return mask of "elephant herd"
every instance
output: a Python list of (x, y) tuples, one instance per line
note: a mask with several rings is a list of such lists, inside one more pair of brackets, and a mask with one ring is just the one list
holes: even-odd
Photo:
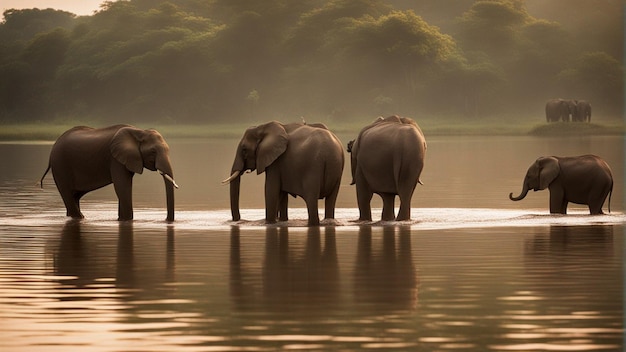
[[(300, 123), (284, 124), (273, 121), (261, 125), (248, 128), (237, 146), (230, 177), (222, 182), (229, 185), (232, 221), (240, 221), (239, 197), (241, 176), (246, 172), (257, 170), (257, 174), (265, 173), (265, 222), (287, 221), (288, 195), (302, 197), (307, 205), (309, 226), (319, 226), (318, 199), (325, 199), (325, 219), (334, 219), (335, 206), (344, 167), (344, 153), (342, 143), (325, 125)], [(159, 172), (163, 178), (166, 191), (167, 213), (166, 221), (174, 221), (174, 188), (178, 188), (174, 178), (169, 156), (169, 146), (157, 130), (143, 130), (127, 125), (117, 125), (98, 129), (82, 126), (72, 128), (61, 135), (51, 149), (48, 167), (41, 179), (51, 170), (55, 183), (67, 210), (66, 215), (81, 220), (80, 200), (86, 193), (113, 183), (118, 200), (118, 221), (133, 220), (132, 193), (132, 180), (135, 173), (141, 174), (144, 168)], [(383, 200), (382, 221), (402, 221), (411, 219), (411, 199), (422, 173), (427, 145), (420, 127), (412, 119), (393, 115), (386, 118), (380, 117), (362, 129), (355, 140), (350, 141), (347, 146), (351, 162), (352, 184), (356, 186), (357, 201), (360, 221), (372, 221), (370, 204), (373, 194), (378, 194)], [(550, 212), (566, 214), (568, 202), (588, 205), (591, 214), (602, 214), (602, 207), (607, 196), (612, 192), (613, 180), (609, 166), (600, 157), (588, 155), (577, 157), (554, 157), (540, 158), (529, 168), (524, 180), (522, 193), (518, 197), (508, 196), (515, 201), (523, 199), (529, 190), (550, 189)], [(401, 200), (397, 217), (394, 204), (396, 195)]]
[(567, 122), (591, 122), (591, 104), (587, 101), (581, 100), (552, 99), (547, 102), (545, 107), (546, 121), (549, 122), (556, 122), (560, 121)]
[[(256, 170), (258, 174), (266, 172), (265, 191), (266, 224), (287, 220), (288, 196), (299, 196), (304, 199), (308, 212), (308, 224), (312, 226), (319, 225), (317, 199), (325, 199), (325, 219), (334, 219), (334, 211), (344, 166), (344, 155), (342, 145), (338, 138), (322, 124), (283, 124), (273, 121), (264, 125), (248, 128), (238, 145), (230, 176), (224, 183), (230, 183), (230, 196), (232, 217), (235, 221), (240, 219), (239, 202), (240, 178), (243, 172)], [(353, 184), (356, 184), (360, 220), (372, 220), (370, 202), (375, 192), (383, 198), (383, 220), (409, 220), (411, 199), (423, 168), (426, 144), (423, 133), (413, 120), (396, 116), (385, 118), (379, 118), (361, 131), (356, 140), (350, 142), (348, 150), (351, 154)], [(397, 218), (395, 217), (394, 200), (398, 194), (401, 204)]]

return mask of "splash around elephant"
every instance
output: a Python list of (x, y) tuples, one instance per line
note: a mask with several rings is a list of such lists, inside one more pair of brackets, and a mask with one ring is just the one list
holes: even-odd
[(608, 209), (610, 213), (610, 202), (613, 185), (612, 173), (608, 164), (598, 156), (592, 155), (584, 155), (573, 157), (558, 157), (554, 156), (538, 158), (529, 168), (524, 179), (522, 191), (520, 195), (514, 198), (511, 192), (508, 197), (515, 202), (524, 199), (530, 189), (536, 191), (548, 188), (550, 192), (550, 213), (557, 214), (566, 214), (569, 202), (588, 205), (591, 215), (603, 214), (602, 207), (608, 195)]
[(248, 128), (245, 132), (237, 148), (230, 177), (223, 181), (224, 185), (230, 183), (230, 196), (232, 219), (236, 221), (240, 220), (239, 199), (241, 173), (250, 170), (266, 174), (265, 191), (266, 223), (275, 223), (277, 219), (287, 221), (288, 195), (302, 197), (307, 205), (309, 226), (317, 226), (320, 222), (318, 212), (318, 199), (325, 199), (325, 219), (334, 219), (335, 206), (344, 165), (344, 156), (341, 143), (337, 137), (322, 124), (282, 124), (276, 121), (272, 121), (265, 124)]
[[(361, 130), (356, 140), (352, 141), (348, 144), (348, 150), (351, 154), (352, 184), (356, 184), (357, 199), (360, 215), (359, 220), (366, 221), (372, 221), (371, 208), (371, 200), (374, 193), (380, 195), (383, 201), (382, 220), (387, 221), (394, 220), (401, 221), (410, 219), (411, 201), (416, 185), (421, 182), (420, 178), (424, 163), (426, 149), (426, 140), (420, 128), (412, 119), (395, 116), (384, 118), (379, 118)], [(396, 194), (400, 199), (400, 208), (396, 218), (394, 204)]]
[(41, 179), (42, 188), (45, 176), (51, 169), (55, 183), (67, 210), (67, 216), (78, 219), (84, 218), (80, 208), (80, 199), (87, 193), (113, 183), (119, 201), (118, 220), (133, 220), (132, 193), (132, 180), (135, 173), (141, 174), (144, 168), (159, 172), (163, 177), (165, 185), (167, 209), (166, 221), (174, 221), (174, 187), (178, 188), (173, 178), (173, 172), (169, 156), (169, 146), (159, 132), (151, 129), (145, 130), (126, 125), (115, 125), (103, 128), (94, 128), (83, 126), (77, 126), (63, 133), (57, 140), (51, 149), (48, 167)]

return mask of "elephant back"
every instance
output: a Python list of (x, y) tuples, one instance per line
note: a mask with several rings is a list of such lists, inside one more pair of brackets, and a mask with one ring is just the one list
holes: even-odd
[(324, 126), (312, 125), (301, 125), (299, 128), (291, 129), (288, 132), (290, 142), (287, 148), (288, 152), (291, 148), (295, 147), (291, 141), (300, 141), (298, 148), (301, 149), (312, 149), (317, 154), (324, 159), (327, 160), (335, 159), (341, 162), (343, 168), (343, 151), (341, 143), (335, 134), (333, 133)]
[(423, 133), (415, 121), (409, 118), (402, 118), (394, 115), (384, 119), (380, 118), (362, 129), (357, 138), (352, 145), (351, 152), (351, 167), (353, 179), (352, 184), (356, 182), (356, 173), (358, 167), (373, 168), (383, 168), (397, 171), (403, 163), (410, 163), (415, 164), (419, 179), (427, 146)]

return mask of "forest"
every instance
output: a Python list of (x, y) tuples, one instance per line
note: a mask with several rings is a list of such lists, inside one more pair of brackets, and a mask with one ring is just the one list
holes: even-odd
[(595, 117), (620, 119), (623, 107), (623, 11), (621, 1), (551, 0), (297, 0), (167, 0), (125, 0), (103, 2), (99, 10), (87, 17), (52, 9), (5, 10), (0, 27), (0, 123), (25, 123), (68, 120), (156, 122), (193, 124), (236, 121), (309, 119), (313, 121), (343, 121), (370, 120), (379, 115), (397, 114), (417, 118), (427, 116), (439, 119), (477, 119), (504, 116), (542, 121), (545, 102), (550, 98), (585, 99), (592, 103)]

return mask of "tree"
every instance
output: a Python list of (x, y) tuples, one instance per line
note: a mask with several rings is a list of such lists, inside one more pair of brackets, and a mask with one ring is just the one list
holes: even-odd
[(609, 112), (614, 114), (622, 112), (623, 106), (624, 87), (623, 84), (624, 70), (622, 65), (618, 60), (603, 52), (584, 53), (569, 67), (563, 70), (558, 76), (561, 82), (572, 94), (580, 99), (591, 101), (595, 108), (599, 107), (599, 110)]

